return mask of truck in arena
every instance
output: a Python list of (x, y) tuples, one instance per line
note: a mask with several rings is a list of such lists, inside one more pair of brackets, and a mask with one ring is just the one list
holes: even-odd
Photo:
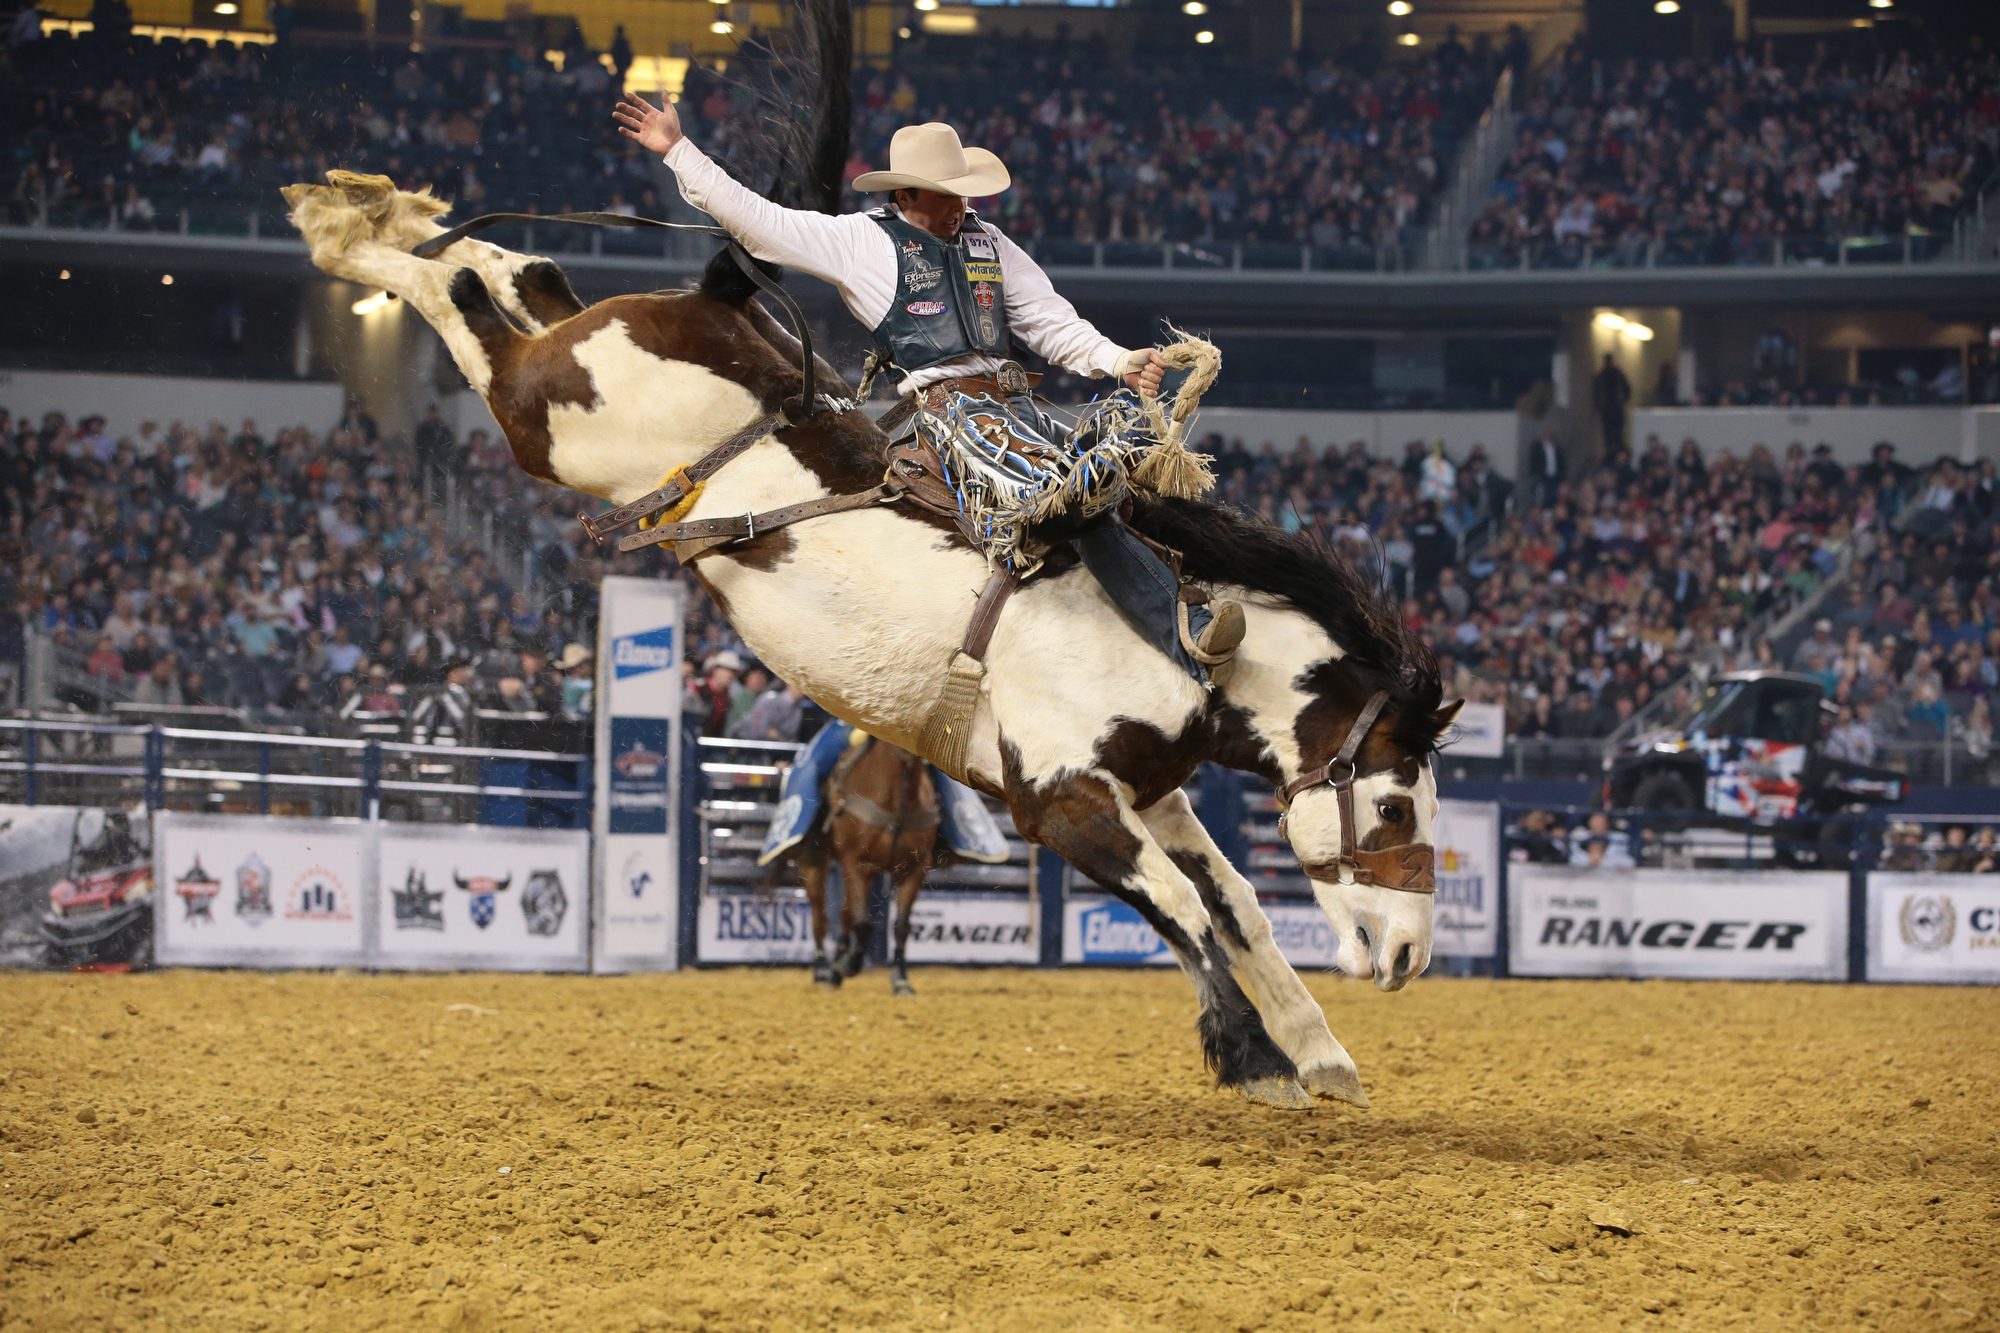
[(1850, 839), (1842, 817), (1873, 806), (1901, 803), (1908, 789), (1905, 774), (1829, 756), (1824, 745), (1834, 711), (1819, 680), (1773, 670), (1724, 674), (1709, 686), (1689, 715), (1673, 725), (1636, 736), (1606, 758), (1605, 803), (1612, 808), (1657, 812), (1681, 823), (1768, 831), (1784, 858), (1839, 863)]

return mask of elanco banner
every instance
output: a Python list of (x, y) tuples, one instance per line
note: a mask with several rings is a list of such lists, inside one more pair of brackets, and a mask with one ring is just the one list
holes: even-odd
[(678, 809), (682, 684), (682, 586), (672, 582), (609, 575), (602, 581), (597, 682), (596, 782), (594, 824), (598, 848), (599, 916), (593, 942), (593, 969), (600, 971), (666, 970), (678, 967), (679, 941)]
[(1868, 932), (1866, 974), (1868, 981), (2000, 984), (2000, 884), (1994, 877), (1959, 874), (1914, 874), (1870, 873), (1867, 883)]
[(1607, 871), (1523, 863), (1510, 868), (1510, 971), (1523, 976), (1647, 976), (1691, 978), (1844, 980), (1847, 975), (1847, 875), (1821, 872), (1773, 873), (1644, 869)]
[(195, 815), (161, 812), (154, 816), (156, 958), (163, 964), (278, 966), (362, 965), (368, 962), (368, 916), (374, 906), (368, 894), (370, 828), (354, 820)]

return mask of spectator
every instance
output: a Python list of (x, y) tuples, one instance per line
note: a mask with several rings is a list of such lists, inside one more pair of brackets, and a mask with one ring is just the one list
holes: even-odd
[(1604, 448), (1608, 452), (1624, 448), (1626, 443), (1626, 417), (1632, 394), (1630, 381), (1616, 365), (1612, 353), (1606, 352), (1603, 357), (1601, 366), (1593, 380), (1592, 391), (1593, 403), (1601, 428)]
[(573, 719), (587, 718), (592, 714), (595, 677), (594, 655), (580, 643), (570, 643), (565, 647), (557, 665), (562, 675), (562, 695), (561, 708), (564, 715)]
[(1508, 856), (1512, 861), (1540, 864), (1565, 864), (1570, 859), (1559, 838), (1553, 831), (1554, 818), (1548, 811), (1532, 810), (1522, 816)]
[(1611, 827), (1609, 815), (1601, 810), (1588, 815), (1584, 825), (1572, 831), (1568, 839), (1570, 864), (1599, 869), (1627, 869), (1636, 866), (1626, 834)]
[(724, 650), (710, 655), (704, 662), (702, 679), (690, 687), (684, 709), (702, 736), (727, 736), (728, 721), (742, 687), (736, 683), (743, 670), (742, 658), (732, 651)]
[(456, 657), (444, 664), (442, 682), (419, 700), (410, 717), (410, 736), (413, 743), (424, 744), (470, 746), (476, 744), (476, 714), (469, 686), (472, 674), (472, 663), (466, 657)]
[(796, 742), (803, 739), (801, 732), (805, 699), (795, 687), (784, 681), (775, 681), (760, 694), (740, 722), (732, 725), (729, 735), (737, 739)]

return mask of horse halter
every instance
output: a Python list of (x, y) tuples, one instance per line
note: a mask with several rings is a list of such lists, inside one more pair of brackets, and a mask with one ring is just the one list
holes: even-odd
[(1420, 894), (1435, 894), (1435, 848), (1413, 844), (1371, 851), (1358, 850), (1355, 836), (1356, 822), (1353, 788), (1357, 775), (1356, 754), (1390, 699), (1386, 691), (1377, 691), (1362, 709), (1336, 755), (1285, 786), (1278, 801), (1288, 809), (1280, 818), (1280, 835), (1284, 837), (1289, 804), (1301, 793), (1322, 785), (1332, 786), (1338, 800), (1341, 829), (1341, 850), (1334, 861), (1303, 863), (1303, 869), (1310, 878), (1344, 884), (1360, 884)]

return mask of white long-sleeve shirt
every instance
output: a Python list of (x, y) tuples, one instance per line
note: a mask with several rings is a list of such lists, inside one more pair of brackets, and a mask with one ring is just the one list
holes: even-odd
[[(886, 230), (865, 214), (832, 215), (783, 208), (739, 184), (684, 137), (662, 159), (678, 178), (683, 198), (725, 227), (754, 256), (822, 279), (835, 288), (850, 311), (871, 333), (888, 314), (897, 295), (898, 267), (894, 244)], [(1128, 351), (1105, 337), (1056, 292), (1040, 265), (988, 222), (1001, 265), (1009, 328), (1020, 342), (1049, 361), (1083, 377), (1110, 375)], [(901, 388), (905, 394), (944, 378), (993, 373), (1003, 361), (983, 354), (972, 354), (906, 375)]]

